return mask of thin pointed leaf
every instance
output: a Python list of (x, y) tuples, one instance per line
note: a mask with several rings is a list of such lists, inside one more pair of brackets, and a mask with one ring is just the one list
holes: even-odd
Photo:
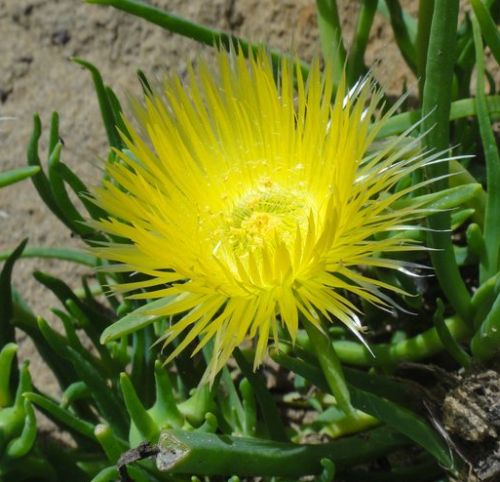
[(475, 15), (480, 25), (482, 33), (487, 44), (490, 48), (493, 55), (498, 63), (500, 64), (500, 34), (496, 25), (488, 9), (481, 0), (470, 0)]
[(98, 69), (94, 65), (89, 62), (79, 58), (73, 58), (73, 61), (88, 70), (91, 74), (94, 84), (100, 108), (102, 118), (108, 139), (110, 145), (116, 148), (120, 148), (122, 144), (120, 137), (116, 129), (117, 121), (114, 115), (112, 106), (101, 75)]
[[(146, 20), (174, 33), (190, 38), (196, 41), (210, 46), (221, 47), (228, 49), (238, 45), (246, 56), (250, 51), (256, 52), (260, 45), (250, 43), (233, 35), (198, 24), (172, 14), (157, 7), (138, 0), (85, 0), (89, 3), (111, 6)], [(275, 68), (279, 67), (281, 60), (281, 53), (271, 49), (269, 51)], [(301, 62), (300, 65), (304, 77), (307, 77), (309, 69), (305, 63)]]
[(11, 322), (13, 316), (12, 293), (11, 278), (13, 269), (16, 261), (20, 258), (28, 240), (26, 237), (18, 246), (7, 259), (0, 274), (0, 348), (11, 342), (15, 342), (15, 336), (14, 327)]
[(237, 362), (244, 375), (252, 386), (256, 398), (259, 404), (264, 421), (270, 437), (274, 440), (283, 442), (288, 440), (284, 426), (281, 417), (274, 400), (271, 394), (267, 388), (261, 374), (253, 371), (244, 356), (239, 349), (235, 349), (234, 356)]
[(95, 442), (94, 427), (92, 424), (77, 417), (67, 409), (61, 407), (55, 402), (46, 396), (32, 392), (26, 392), (24, 395), (25, 399), (31, 402), (37, 406), (53, 420), (65, 429), (76, 435), (83, 436)]
[(172, 297), (166, 297), (154, 301), (140, 307), (106, 328), (103, 332), (100, 339), (103, 344), (110, 342), (139, 330), (149, 325), (161, 317), (156, 315), (152, 315), (150, 311), (167, 306), (173, 299)]
[(126, 437), (128, 424), (125, 410), (114, 390), (110, 388), (107, 382), (101, 375), (97, 369), (86, 360), (76, 351), (68, 346), (68, 352), (70, 356), (73, 366), (79, 377), (89, 388), (101, 415), (113, 428), (120, 437)]
[[(25, 248), (20, 257), (23, 258), (33, 258), (37, 257), (41, 258), (56, 259), (73, 262), (91, 267), (97, 266), (97, 258), (77, 250), (68, 248), (46, 247), (37, 247), (29, 246)], [(12, 253), (12, 251), (0, 251), (0, 261), (6, 260)]]
[(36, 166), (28, 166), (6, 171), (0, 172), (0, 188), (13, 184), (28, 178), (36, 174), (40, 171), (40, 167)]
[[(451, 471), (455, 468), (454, 462), (450, 450), (441, 438), (427, 423), (424, 419), (409, 410), (381, 397), (367, 391), (356, 388), (350, 384), (351, 401), (354, 407), (379, 419), (395, 430), (403, 434), (421, 446), (437, 459), (439, 463)], [(329, 387), (321, 371), (316, 367), (300, 360), (289, 357), (280, 358), (280, 363), (287, 368), (305, 377), (324, 391), (328, 391)]]

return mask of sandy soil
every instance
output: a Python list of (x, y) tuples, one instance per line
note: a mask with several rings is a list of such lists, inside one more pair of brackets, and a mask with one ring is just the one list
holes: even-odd
[[(101, 160), (106, 154), (105, 134), (100, 121), (98, 107), (89, 74), (69, 60), (76, 55), (96, 64), (105, 79), (122, 99), (126, 92), (137, 92), (136, 70), (140, 68), (148, 75), (158, 77), (169, 71), (184, 72), (187, 63), (205, 48), (190, 40), (175, 36), (145, 22), (112, 9), (86, 4), (77, 0), (0, 0), (0, 116), (9, 118), (0, 122), (0, 170), (25, 165), (25, 153), (31, 130), (33, 112), (39, 112), (46, 129), (53, 110), (59, 112), (64, 145), (63, 160), (90, 185), (99, 181)], [(270, 46), (284, 51), (293, 49), (307, 59), (319, 53), (314, 0), (215, 0), (209, 1), (155, 0), (155, 4), (193, 20), (226, 30), (255, 41), (267, 41)], [(0, 251), (12, 248), (27, 236), (31, 245), (46, 246), (81, 246), (80, 240), (72, 239), (67, 229), (57, 221), (40, 200), (30, 182), (26, 181), (15, 186), (0, 190)], [(36, 313), (50, 318), (49, 308), (58, 304), (51, 294), (34, 280), (31, 273), (35, 268), (61, 277), (73, 286), (79, 285), (79, 277), (86, 270), (66, 263), (35, 260), (23, 260), (17, 264), (14, 277), (15, 283)], [(404, 66), (385, 20), (377, 14), (367, 57), (368, 64), (378, 57), (381, 61), (374, 74), (390, 93), (400, 93), (403, 82), (415, 87), (416, 81)], [(349, 37), (358, 2), (343, 1), (340, 12)], [(50, 390), (51, 379), (35, 356), (31, 365), (37, 384)], [(32, 346), (21, 338), (23, 353), (31, 358)], [(42, 160), (46, 161), (46, 130), (40, 145)]]

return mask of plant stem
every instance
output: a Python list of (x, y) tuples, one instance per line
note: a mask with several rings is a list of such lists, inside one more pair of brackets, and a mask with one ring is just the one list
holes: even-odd
[[(451, 91), (455, 53), (456, 28), (458, 16), (459, 0), (443, 0), (435, 3), (430, 33), (422, 109), (422, 130), (427, 133), (424, 140), (426, 147), (434, 151), (446, 151), (449, 147), (449, 119), (451, 99)], [(429, 217), (430, 231), (428, 235), (428, 244), (432, 250), (430, 254), (441, 288), (454, 309), (467, 323), (470, 319), (471, 311), (470, 296), (458, 270), (450, 234), (450, 212), (441, 212)], [(439, 162), (426, 167), (427, 177), (433, 179), (441, 178), (431, 184), (433, 190), (438, 191), (448, 187), (448, 179), (443, 178), (449, 171), (449, 162)]]
[(325, 378), (332, 393), (335, 397), (339, 408), (347, 415), (353, 414), (354, 410), (351, 404), (349, 390), (347, 386), (340, 361), (336, 353), (333, 345), (327, 334), (322, 332), (310, 322), (306, 321), (303, 324), (308, 335), (311, 343), (314, 348), (319, 364), (324, 374)]
[[(390, 366), (405, 361), (417, 361), (425, 359), (443, 350), (444, 347), (437, 332), (435, 326), (411, 338), (399, 342), (395, 344), (372, 344), (370, 347), (375, 356), (372, 355), (364, 345), (358, 342), (344, 340), (334, 341), (333, 346), (341, 362), (355, 366)], [(446, 325), (452, 337), (457, 341), (461, 341), (467, 339), (471, 334), (468, 325), (462, 320), (456, 316), (445, 320)]]

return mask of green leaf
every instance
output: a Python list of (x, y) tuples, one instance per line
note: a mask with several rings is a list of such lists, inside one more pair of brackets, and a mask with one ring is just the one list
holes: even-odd
[(120, 384), (122, 393), (128, 413), (131, 419), (133, 424), (140, 434), (142, 440), (146, 440), (150, 442), (157, 442), (159, 435), (159, 428), (156, 423), (143, 405), (130, 379), (126, 373), (122, 372), (120, 375)]
[(405, 198), (397, 201), (391, 206), (395, 210), (410, 206), (416, 203), (422, 203), (422, 207), (427, 208), (443, 210), (448, 209), (452, 209), (462, 205), (479, 195), (482, 191), (482, 186), (478, 183), (472, 183), (470, 184), (462, 185), (441, 190), (431, 193), (411, 198)]
[(354, 436), (344, 437), (331, 443), (309, 444), (284, 443), (265, 439), (224, 436), (217, 434), (176, 430), (162, 431), (159, 444), (160, 452), (157, 458), (158, 467), (161, 472), (205, 475), (270, 476), (299, 477), (305, 475), (321, 474), (323, 468), (321, 460), (328, 457), (335, 465), (338, 471), (379, 458), (393, 450), (409, 444), (408, 439), (387, 427), (380, 427)]
[(366, 49), (378, 2), (378, 0), (363, 0), (361, 3), (358, 15), (355, 33), (349, 55), (349, 60), (347, 66), (349, 74), (349, 83), (351, 85), (365, 73), (364, 57)]
[(341, 22), (340, 22), (336, 0), (316, 0), (316, 6), (321, 46), (325, 61), (330, 62), (333, 66), (334, 81), (338, 83), (344, 67), (346, 56), (346, 51), (343, 43)]
[[(378, 132), (377, 138), (384, 138), (393, 135), (401, 134), (419, 121), (422, 115), (420, 110), (415, 110), (392, 116)], [(476, 99), (470, 98), (468, 99), (463, 99), (452, 102), (449, 117), (450, 122), (451, 121), (477, 115), (477, 104)], [(500, 116), (500, 96), (487, 96), (486, 100), (489, 112), (492, 117), (497, 118)]]
[(236, 349), (233, 355), (237, 362), (243, 374), (251, 385), (261, 411), (266, 427), (269, 432), (271, 439), (283, 442), (288, 440), (285, 428), (275, 402), (269, 390), (267, 389), (265, 381), (260, 373), (254, 372), (242, 353), (239, 349)]
[(500, 351), (500, 294), (498, 294), (491, 309), (474, 336), (471, 341), (471, 349), (474, 356), (475, 357), (481, 360), (487, 360), (491, 358)]
[(10, 441), (7, 447), (6, 452), (7, 457), (14, 458), (20, 458), (25, 456), (32, 449), (36, 439), (37, 431), (36, 416), (31, 404), (28, 400), (24, 400), (24, 408), (25, 416), (24, 425), (21, 434), (17, 437)]
[(90, 423), (81, 419), (68, 410), (60, 406), (55, 402), (46, 396), (32, 392), (24, 392), (24, 398), (36, 405), (52, 419), (67, 430), (74, 434), (83, 436), (91, 440), (95, 441), (94, 430), (94, 426)]
[[(455, 468), (451, 452), (444, 442), (423, 418), (391, 401), (369, 392), (355, 387), (349, 383), (352, 405), (356, 408), (375, 417), (397, 431), (403, 434), (421, 446), (437, 459), (439, 463), (450, 470)], [(324, 391), (329, 392), (329, 387), (322, 372), (316, 367), (300, 360), (289, 357), (276, 358), (282, 365), (307, 379)]]
[(0, 348), (11, 342), (15, 342), (14, 326), (10, 323), (13, 315), (11, 278), (14, 265), (16, 261), (20, 258), (28, 240), (24, 239), (10, 255), (7, 259), (0, 274)]
[[(451, 106), (451, 94), (454, 71), (454, 55), (456, 47), (456, 31), (459, 9), (459, 0), (449, 0), (445, 2), (434, 1), (434, 10), (429, 39), (425, 84), (423, 90), (421, 131), (427, 133), (423, 138), (424, 148), (436, 152), (444, 152), (449, 149), (450, 135), (449, 121)], [(431, 260), (442, 290), (455, 312), (467, 322), (471, 317), (471, 302), (470, 295), (456, 263), (451, 236), (451, 218), (449, 212), (443, 211), (428, 217), (428, 225), (431, 229), (427, 232), (427, 237)], [(426, 177), (435, 181), (428, 185), (435, 192), (448, 187), (449, 162), (441, 162), (428, 164), (424, 169)]]
[(72, 60), (86, 69), (91, 73), (97, 95), (102, 118), (108, 139), (110, 145), (116, 148), (122, 147), (122, 143), (116, 128), (118, 122), (113, 111), (113, 106), (108, 96), (108, 92), (98, 69), (94, 65), (89, 62), (79, 58), (73, 58)]
[(487, 200), (483, 233), (487, 251), (487, 256), (481, 259), (480, 274), (480, 281), (483, 282), (498, 272), (500, 261), (499, 255), (500, 243), (500, 225), (498, 221), (500, 217), (500, 157), (495, 137), (492, 128), (486, 100), (484, 80), (485, 68), (485, 63), (483, 47), (477, 19), (473, 14), (471, 18), (472, 22), (476, 58), (477, 84), (476, 82), (477, 112), (481, 139), (486, 160), (488, 202)]
[(110, 389), (108, 382), (95, 367), (84, 358), (76, 351), (68, 346), (68, 353), (74, 368), (80, 378), (88, 387), (101, 415), (111, 426), (116, 433), (122, 437), (126, 437), (128, 430), (128, 425), (127, 416), (122, 403), (113, 389)]
[[(33, 258), (37, 257), (41, 258), (56, 259), (73, 262), (91, 267), (98, 266), (97, 258), (80, 251), (68, 248), (46, 247), (32, 247), (29, 246), (25, 248), (20, 257), (23, 258)], [(13, 253), (10, 251), (0, 251), (0, 261), (6, 260)]]
[(451, 449), (446, 445), (441, 437), (429, 425), (425, 420), (408, 410), (393, 403), (368, 392), (357, 389), (353, 389), (351, 393), (353, 405), (357, 408), (373, 416), (386, 423), (387, 425), (405, 435), (421, 446), (437, 459), (442, 466), (451, 471), (455, 469), (455, 463), (453, 459)]
[(36, 166), (27, 166), (2, 172), (0, 172), (0, 188), (13, 184), (30, 177), (36, 174), (40, 171), (40, 167)]
[(60, 211), (54, 199), (49, 181), (43, 170), (39, 156), (38, 150), (39, 140), (41, 136), (41, 131), (42, 127), (40, 118), (38, 114), (34, 114), (34, 123), (32, 135), (28, 145), (27, 156), (29, 166), (34, 166), (39, 168), (39, 171), (31, 177), (31, 179), (37, 191), (44, 202), (49, 208), (63, 223), (67, 222), (64, 216)]
[(444, 312), (445, 308), (444, 304), (439, 297), (436, 302), (437, 304), (437, 308), (433, 318), (434, 323), (436, 330), (443, 345), (450, 355), (460, 364), (465, 368), (469, 367), (471, 362), (470, 357), (460, 346), (451, 334), (444, 320)]
[(66, 363), (61, 363), (61, 359), (55, 352), (41, 333), (38, 327), (37, 319), (31, 311), (24, 300), (16, 290), (13, 290), (13, 322), (15, 326), (27, 334), (33, 341), (38, 352), (54, 374), (59, 382), (60, 386), (63, 388), (73, 382), (76, 375), (71, 366)]
[(493, 55), (498, 63), (500, 64), (500, 34), (496, 25), (488, 9), (481, 0), (470, 0), (475, 15), (480, 25), (482, 33)]
[(68, 300), (71, 300), (74, 304), (87, 318), (92, 320), (94, 324), (103, 324), (109, 322), (105, 314), (101, 312), (94, 306), (81, 300), (71, 289), (65, 282), (60, 279), (43, 272), (35, 271), (33, 274), (34, 278), (52, 291), (63, 305), (67, 305)]
[(161, 316), (152, 314), (152, 311), (165, 307), (171, 302), (173, 301), (174, 297), (166, 297), (154, 301), (140, 307), (106, 328), (103, 332), (100, 339), (101, 343), (104, 344), (135, 332), (149, 325), (160, 318)]
[(58, 167), (60, 163), (60, 155), (62, 147), (62, 143), (58, 142), (49, 157), (48, 166), (48, 172), (50, 185), (54, 199), (59, 209), (63, 214), (67, 224), (73, 232), (84, 237), (92, 233), (94, 231), (86, 225), (82, 216), (73, 204), (68, 194), (64, 181), (59, 173)]
[[(240, 47), (246, 56), (250, 51), (254, 52), (259, 48), (259, 44), (251, 44), (243, 39), (190, 21), (139, 0), (85, 0), (89, 3), (112, 6), (113, 7), (142, 18), (167, 30), (192, 39), (196, 41), (210, 46), (221, 47), (229, 49), (235, 46)], [(271, 49), (269, 51), (275, 68), (279, 67), (281, 60), (281, 53)], [(305, 79), (309, 70), (308, 66), (301, 61), (300, 66)]]
[(389, 11), (391, 23), (393, 30), (396, 42), (400, 50), (402, 55), (410, 69), (415, 73), (417, 72), (416, 55), (415, 46), (409, 34), (401, 6), (398, 0), (384, 0), (387, 6)]
[(0, 410), (5, 407), (6, 407), (12, 403), (11, 375), (13, 364), (18, 348), (15, 343), (7, 343), (0, 351)]

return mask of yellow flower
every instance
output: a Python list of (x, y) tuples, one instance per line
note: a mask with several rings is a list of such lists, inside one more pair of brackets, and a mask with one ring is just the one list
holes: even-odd
[(396, 193), (390, 190), (401, 179), (430, 161), (428, 156), (415, 154), (419, 140), (404, 135), (373, 148), (374, 138), (391, 114), (380, 115), (381, 94), (368, 77), (348, 92), (344, 78), (333, 95), (330, 68), (322, 75), (318, 62), (314, 62), (306, 82), (296, 62), (283, 59), (275, 82), (270, 57), (262, 50), (246, 60), (241, 52), (218, 52), (213, 69), (201, 60), (184, 82), (176, 77), (166, 82), (164, 91), (151, 94), (143, 104), (135, 102), (136, 124), (126, 123), (131, 138), (122, 136), (127, 148), (117, 154), (120, 161), (107, 163), (107, 177), (94, 194), (96, 203), (110, 215), (94, 224), (102, 231), (123, 239), (94, 249), (99, 256), (124, 265), (117, 269), (146, 274), (148, 279), (118, 286), (122, 292), (148, 288), (133, 298), (150, 299), (169, 297), (169, 302), (152, 313), (156, 315), (180, 315), (164, 336), (167, 345), (187, 329), (187, 334), (170, 356), (170, 360), (199, 336), (197, 351), (210, 340), (215, 340), (209, 376), (211, 380), (245, 339), (256, 339), (255, 367), (264, 359), (270, 335), (277, 341), (279, 323), (284, 326), (294, 340), (301, 320), (318, 326), (320, 318), (341, 321), (359, 336), (361, 325), (349, 292), (377, 305), (385, 305), (388, 299), (379, 289), (397, 290), (368, 275), (366, 267), (401, 268), (404, 264), (387, 254), (417, 249), (408, 239), (387, 236), (390, 231), (407, 228), (407, 223), (422, 215), (423, 210), (410, 206), (395, 210), (392, 205), (413, 187)]

